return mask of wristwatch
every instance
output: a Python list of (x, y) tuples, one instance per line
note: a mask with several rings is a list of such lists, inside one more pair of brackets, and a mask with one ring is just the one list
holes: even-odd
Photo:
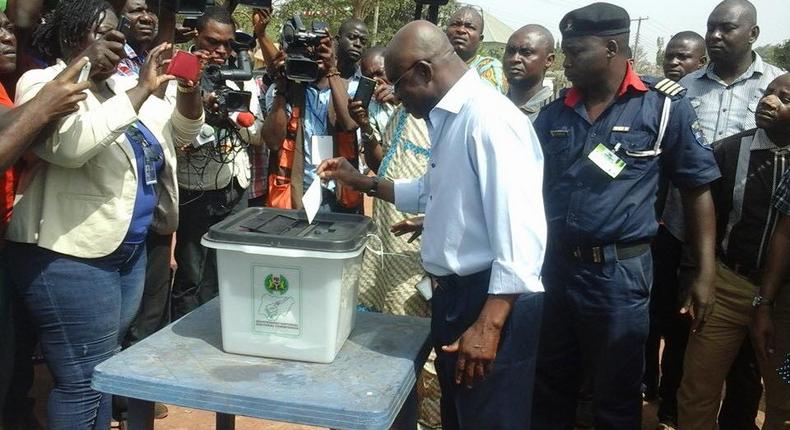
[(372, 142), (373, 142), (375, 138), (374, 131), (371, 127), (367, 130), (363, 130), (362, 129), (361, 134), (363, 141)]
[(753, 298), (752, 305), (753, 308), (757, 308), (763, 305), (766, 305), (771, 306), (773, 303), (773, 299), (768, 298), (758, 295)]
[(372, 179), (372, 183), (370, 188), (366, 191), (365, 190), (365, 194), (371, 197), (373, 197), (377, 196), (378, 192), (379, 183), (379, 179), (377, 176), (373, 176)]

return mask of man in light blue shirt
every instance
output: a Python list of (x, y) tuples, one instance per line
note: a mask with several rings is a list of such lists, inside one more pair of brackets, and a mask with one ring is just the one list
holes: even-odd
[(403, 27), (389, 43), (385, 64), (396, 93), (409, 113), (427, 120), (433, 149), (428, 170), (421, 179), (393, 182), (359, 174), (347, 161), (337, 158), (323, 162), (317, 171), (322, 179), (332, 179), (396, 204), (402, 212), (425, 212), (421, 255), (424, 267), (438, 283), (432, 298), (432, 333), (437, 354), (436, 364), (442, 392), (442, 419), (444, 428), (476, 428), (529, 429), (537, 343), (541, 317), (543, 287), (540, 276), (546, 242), (546, 226), (542, 196), (543, 156), (533, 128), (514, 105), (487, 84), (454, 53), (452, 46), (439, 28), (425, 21), (415, 21)]

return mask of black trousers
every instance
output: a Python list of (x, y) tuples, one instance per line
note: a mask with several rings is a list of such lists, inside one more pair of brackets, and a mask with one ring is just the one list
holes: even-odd
[(222, 189), (216, 190), (196, 191), (180, 189), (179, 225), (176, 236), (175, 258), (178, 265), (174, 280), (172, 298), (172, 319), (177, 319), (210, 300), (218, 295), (218, 282), (215, 250), (204, 247), (200, 242), (202, 237), (211, 226), (223, 220), (232, 213), (246, 207), (245, 190), (233, 179), (229, 185)]
[(432, 337), (437, 356), (435, 363), (442, 393), (441, 404), (442, 426), (445, 430), (464, 429), (481, 430), (488, 429), (507, 430), (511, 429), (528, 430), (530, 426), (532, 396), (542, 309), (543, 293), (522, 294), (517, 300), (501, 334), (499, 349), (491, 372), (484, 381), (479, 382), (470, 389), (455, 383), (454, 379), (457, 355), (443, 352), (440, 347), (454, 343), (477, 319), (488, 296), (490, 270), (463, 277), (449, 276), (436, 278), (438, 285), (431, 300), (432, 310)]

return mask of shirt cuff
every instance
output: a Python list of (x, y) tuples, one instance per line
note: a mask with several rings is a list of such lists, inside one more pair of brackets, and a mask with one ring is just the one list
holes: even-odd
[(496, 295), (501, 294), (519, 294), (533, 292), (543, 292), (544, 290), (539, 274), (530, 273), (530, 268), (496, 261), (492, 264), (488, 293)]
[(399, 211), (409, 213), (420, 213), (420, 191), (421, 183), (420, 179), (395, 179), (394, 184), (394, 194), (395, 206)]

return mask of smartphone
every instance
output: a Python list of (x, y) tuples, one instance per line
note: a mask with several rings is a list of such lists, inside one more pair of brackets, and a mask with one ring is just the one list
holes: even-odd
[(175, 76), (179, 78), (197, 83), (201, 66), (198, 57), (185, 51), (177, 51), (168, 65), (166, 73)]
[(364, 108), (367, 109), (370, 102), (376, 86), (377, 82), (373, 79), (362, 76), (360, 79), (357, 90), (354, 96), (354, 101), (361, 101)]
[(86, 82), (89, 77), (91, 69), (91, 64), (89, 60), (82, 68), (78, 77), (77, 82), (78, 83)]
[(120, 32), (124, 34), (127, 38), (128, 39), (131, 33), (131, 22), (125, 15), (121, 15), (119, 19), (117, 28), (116, 29)]

